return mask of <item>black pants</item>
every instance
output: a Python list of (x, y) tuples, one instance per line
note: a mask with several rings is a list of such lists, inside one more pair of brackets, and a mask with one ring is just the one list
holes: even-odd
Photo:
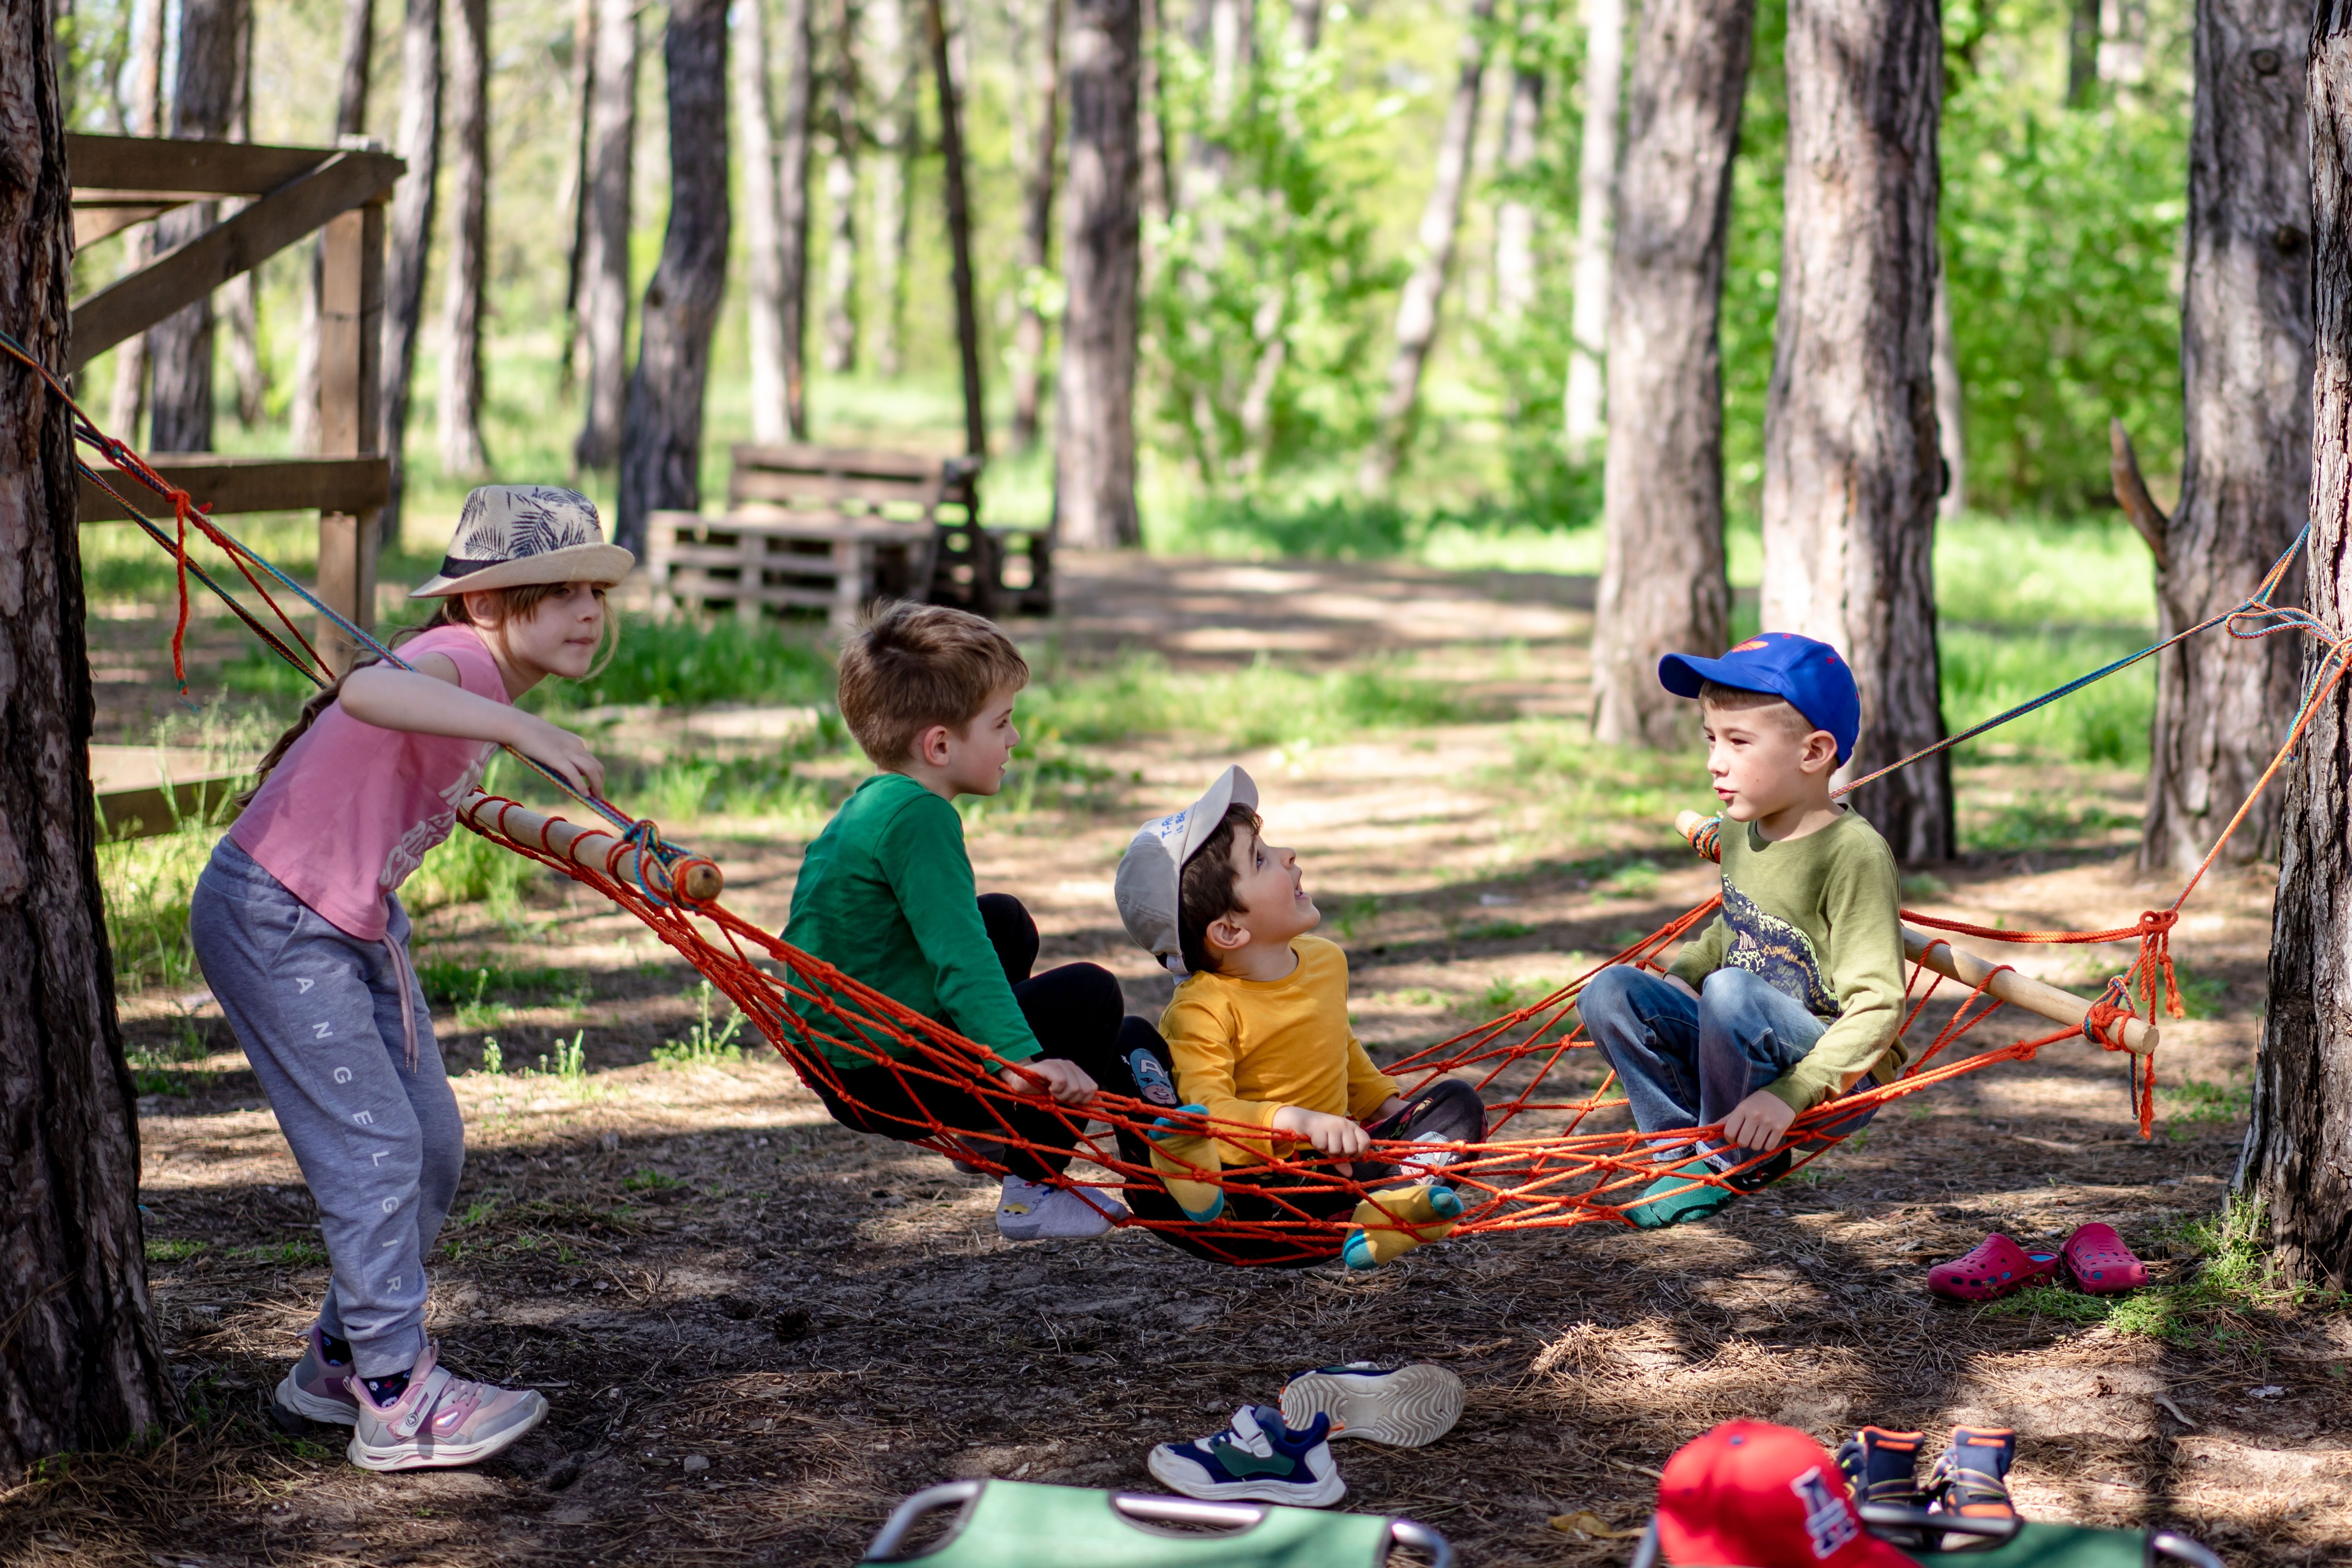
[[(1088, 1115), (1081, 1107), (1045, 1109), (983, 1095), (975, 1089), (908, 1069), (940, 1070), (916, 1061), (903, 1067), (879, 1064), (838, 1071), (839, 1090), (820, 1081), (814, 1086), (835, 1121), (853, 1129), (912, 1142), (934, 1136), (934, 1123), (987, 1142), (1015, 1136), (1040, 1146), (1034, 1151), (1007, 1144), (1003, 1159), (1012, 1173), (1035, 1182), (1065, 1171)], [(1134, 1085), (1118, 1051), (1125, 1002), (1117, 978), (1098, 964), (1066, 964), (1031, 977), (1039, 945), (1037, 928), (1018, 900), (1007, 894), (989, 894), (978, 900), (984, 924), (1017, 1004), (1046, 1057), (1071, 1061), (1105, 1089), (1131, 1095)]]
[[(1227, 1178), (1224, 1210), (1218, 1220), (1196, 1230), (1171, 1196), (1156, 1185), (1131, 1180), (1125, 1194), (1129, 1208), (1139, 1219), (1176, 1222), (1171, 1227), (1153, 1227), (1151, 1235), (1180, 1250), (1217, 1262), (1305, 1267), (1327, 1260), (1339, 1252), (1338, 1240), (1318, 1226), (1349, 1217), (1362, 1199), (1353, 1187), (1338, 1187), (1328, 1166), (1310, 1172), (1233, 1173)], [(1367, 1128), (1371, 1136), (1383, 1142), (1428, 1137), (1449, 1142), (1482, 1142), (1486, 1129), (1484, 1103), (1471, 1085), (1454, 1079), (1438, 1079), (1410, 1098), (1401, 1110)], [(1143, 1019), (1129, 1016), (1122, 1023), (1118, 1046), (1121, 1064), (1131, 1079), (1143, 1077), (1129, 1065), (1138, 1051), (1154, 1056), (1172, 1083), (1173, 1061), (1158, 1031)], [(1404, 1172), (1392, 1163), (1359, 1161), (1349, 1174), (1353, 1182), (1370, 1187), (1419, 1179), (1422, 1171)], [(1149, 1166), (1150, 1148), (1142, 1138), (1121, 1130), (1121, 1155), (1138, 1165)], [(1214, 1228), (1227, 1219), (1267, 1226), (1260, 1235), (1237, 1234)]]

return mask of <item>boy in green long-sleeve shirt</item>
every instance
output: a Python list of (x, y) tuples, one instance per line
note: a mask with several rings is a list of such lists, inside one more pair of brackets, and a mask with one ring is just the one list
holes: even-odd
[[(1701, 702), (1713, 781), (1721, 804), (1722, 912), (1662, 976), (1626, 964), (1601, 971), (1579, 996), (1580, 1019), (1623, 1083), (1638, 1128), (1647, 1131), (1720, 1124), (1723, 1137), (1697, 1162), (1655, 1181), (1626, 1215), (1645, 1229), (1702, 1216), (1784, 1174), (1792, 1163), (1785, 1136), (1795, 1116), (1865, 1083), (1891, 1081), (1905, 1061), (1898, 1037), (1905, 991), (1896, 870), (1891, 850), (1867, 822), (1832, 802), (1829, 783), (1859, 738), (1859, 698), (1850, 669), (1829, 645), (1789, 633), (1763, 633), (1718, 659), (1667, 655), (1659, 674), (1667, 689)], [(1856, 1131), (1874, 1114), (1874, 1106), (1818, 1131), (1838, 1136)], [(1725, 1184), (1693, 1185), (1706, 1166), (1737, 1173)]]
[(1032, 977), (1039, 934), (1020, 901), (1005, 894), (978, 896), (954, 797), (997, 793), (1017, 738), (1011, 711), (1029, 672), (1014, 646), (986, 620), (950, 608), (895, 603), (853, 636), (841, 656), (838, 698), (844, 720), (877, 768), (805, 850), (783, 939), (877, 991), (992, 1049), (1008, 1089), (1048, 1093), (1057, 1109), (990, 1097), (928, 1061), (905, 1068), (913, 1052), (883, 1035), (857, 1030), (810, 997), (795, 994), (791, 1005), (809, 1024), (831, 1072), (812, 1084), (840, 1123), (910, 1142), (950, 1130), (1007, 1171), (998, 1213), (999, 1232), (1013, 1240), (1100, 1236), (1127, 1212), (1115, 1199), (1050, 1183), (1066, 1170), (1097, 1087), (1138, 1092), (1118, 1047), (1125, 1007), (1117, 977), (1095, 963), (1070, 963)]

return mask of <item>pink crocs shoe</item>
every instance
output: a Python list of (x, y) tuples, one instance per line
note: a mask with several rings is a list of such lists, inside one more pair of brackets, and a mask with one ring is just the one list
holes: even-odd
[(2096, 1222), (2078, 1227), (2064, 1244), (2062, 1254), (2063, 1262), (2077, 1289), (2092, 1294), (2118, 1293), (2147, 1285), (2149, 1277), (2146, 1264), (2129, 1250), (2113, 1226)]
[(2004, 1234), (1993, 1233), (1963, 1258), (1937, 1265), (1929, 1270), (1928, 1288), (1933, 1293), (1954, 1300), (1990, 1301), (2053, 1278), (2060, 1263), (2059, 1253), (2027, 1253)]
[(356, 1466), (380, 1471), (456, 1467), (474, 1463), (505, 1448), (541, 1422), (548, 1412), (544, 1396), (533, 1390), (509, 1390), (457, 1378), (436, 1363), (436, 1348), (429, 1345), (411, 1371), (408, 1389), (390, 1405), (378, 1405), (355, 1375), (350, 1384), (357, 1399), (356, 1422), (346, 1457)]

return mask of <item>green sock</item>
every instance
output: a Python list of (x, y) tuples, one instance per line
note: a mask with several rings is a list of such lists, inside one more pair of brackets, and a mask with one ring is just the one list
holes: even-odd
[(1739, 1194), (1725, 1186), (1709, 1184), (1692, 1186), (1691, 1182), (1714, 1174), (1712, 1165), (1701, 1158), (1652, 1182), (1638, 1203), (1625, 1210), (1626, 1217), (1641, 1229), (1659, 1228), (1714, 1215)]

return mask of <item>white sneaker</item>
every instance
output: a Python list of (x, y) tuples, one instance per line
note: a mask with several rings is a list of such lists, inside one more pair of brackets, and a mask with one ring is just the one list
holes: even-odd
[(1147, 1468), (1155, 1479), (1185, 1496), (1210, 1500), (1258, 1500), (1307, 1508), (1328, 1507), (1343, 1500), (1347, 1490), (1326, 1441), (1332, 1433), (1330, 1420), (1318, 1416), (1301, 1429), (1292, 1429), (1281, 1413), (1266, 1405), (1238, 1408), (1227, 1430), (1191, 1443), (1158, 1445), (1148, 1457)]
[(540, 1423), (549, 1408), (543, 1395), (533, 1390), (511, 1390), (457, 1378), (436, 1363), (436, 1348), (428, 1345), (411, 1373), (408, 1388), (391, 1405), (378, 1405), (353, 1377), (357, 1420), (346, 1455), (352, 1463), (375, 1471), (455, 1467), (474, 1463), (505, 1448)]
[(1465, 1387), (1451, 1370), (1426, 1363), (1391, 1368), (1370, 1363), (1352, 1363), (1310, 1370), (1292, 1376), (1281, 1394), (1282, 1419), (1294, 1429), (1307, 1427), (1318, 1414), (1332, 1417), (1336, 1435), (1408, 1447), (1424, 1447), (1454, 1428), (1465, 1404)]
[(1118, 1221), (1128, 1217), (1128, 1210), (1116, 1200), (1075, 1188), (1060, 1188), (1009, 1175), (1004, 1177), (996, 1220), (1001, 1236), (1009, 1240), (1094, 1238), (1110, 1231)]

